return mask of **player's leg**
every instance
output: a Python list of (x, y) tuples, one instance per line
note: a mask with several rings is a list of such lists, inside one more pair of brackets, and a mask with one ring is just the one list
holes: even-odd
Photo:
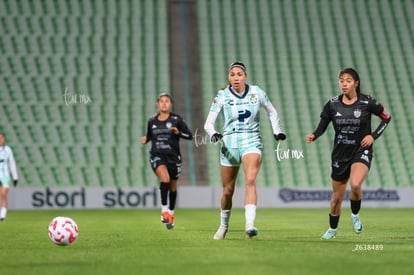
[(161, 206), (161, 211), (162, 215), (161, 219), (163, 223), (168, 223), (168, 195), (170, 187), (170, 179), (167, 167), (165, 164), (160, 164), (157, 168), (156, 166), (155, 172), (160, 182), (160, 186)]
[(351, 213), (351, 218), (353, 225), (354, 231), (358, 234), (363, 231), (363, 226), (361, 220), (359, 216), (359, 212), (361, 207), (362, 193), (362, 184), (367, 176), (369, 171), (369, 167), (364, 163), (360, 162), (357, 162), (352, 164), (351, 168), (350, 179), (351, 190), (350, 195)]
[(169, 199), (169, 209), (173, 214), (173, 212), (175, 209), (177, 194), (177, 185), (178, 179), (171, 179), (170, 182)]
[(6, 220), (7, 210), (7, 206), (8, 202), (7, 200), (8, 196), (8, 192), (9, 188), (5, 186), (0, 186), (1, 199), (2, 203), (1, 204), (0, 215), (0, 219), (2, 222), (5, 218)]
[(332, 179), (332, 188), (333, 190), (330, 203), (329, 224), (329, 228), (322, 237), (322, 239), (331, 239), (335, 237), (336, 235), (338, 225), (341, 212), (341, 207), (343, 199), (346, 193), (346, 184), (348, 180), (349, 179), (342, 180), (340, 181)]
[(178, 156), (178, 158), (173, 161), (169, 162), (167, 165), (168, 173), (170, 178), (169, 187), (169, 199), (168, 216), (167, 229), (172, 229), (174, 226), (175, 215), (174, 212), (176, 203), (177, 193), (177, 185), (178, 179), (181, 173), (182, 165), (180, 156)]
[(168, 218), (166, 224), (167, 229), (171, 229), (174, 228), (175, 214), (175, 208), (177, 193), (177, 188), (176, 190), (178, 180), (174, 179), (170, 180), (169, 199), (168, 214)]
[(243, 155), (242, 159), (243, 169), (245, 177), (245, 188), (246, 192), (245, 197), (245, 216), (246, 222), (245, 227), (246, 233), (246, 237), (250, 239), (258, 234), (258, 230), (254, 226), (255, 219), (256, 215), (257, 195), (256, 184), (256, 179), (260, 169), (261, 159), (261, 154), (256, 152), (252, 152)]
[(167, 167), (170, 178), (169, 199), (169, 210), (173, 212), (175, 208), (176, 199), (177, 195), (177, 184), (179, 177), (181, 174), (182, 166), (181, 159), (179, 158), (173, 163), (169, 163)]
[(234, 193), (236, 180), (239, 169), (239, 166), (229, 166), (221, 165), (222, 187), (221, 205), (220, 218), (220, 226), (213, 238), (216, 240), (224, 239), (229, 227), (229, 222), (231, 214), (232, 204), (232, 197)]

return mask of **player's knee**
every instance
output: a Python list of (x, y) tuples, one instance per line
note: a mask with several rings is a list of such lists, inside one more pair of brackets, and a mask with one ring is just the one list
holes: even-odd
[(331, 202), (336, 205), (337, 204), (343, 203), (342, 202), (344, 197), (344, 193), (340, 192), (334, 192), (332, 195)]
[(232, 197), (234, 193), (234, 188), (230, 187), (223, 187), (223, 195), (227, 197)]
[(352, 192), (359, 192), (361, 189), (362, 182), (356, 181), (355, 182), (351, 181), (350, 184), (351, 193)]
[(245, 185), (248, 186), (255, 186), (256, 184), (256, 174), (247, 174), (245, 177)]

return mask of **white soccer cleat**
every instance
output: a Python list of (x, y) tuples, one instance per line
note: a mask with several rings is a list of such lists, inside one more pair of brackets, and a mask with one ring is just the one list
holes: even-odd
[(359, 216), (351, 216), (352, 221), (354, 230), (356, 234), (359, 234), (363, 232), (363, 226)]
[(223, 227), (219, 227), (219, 228), (215, 234), (213, 238), (215, 240), (223, 240), (225, 237), (228, 231), (228, 228)]
[(325, 234), (321, 236), (322, 241), (323, 240), (327, 240), (334, 239), (336, 237), (337, 231), (338, 230), (329, 228), (325, 233)]

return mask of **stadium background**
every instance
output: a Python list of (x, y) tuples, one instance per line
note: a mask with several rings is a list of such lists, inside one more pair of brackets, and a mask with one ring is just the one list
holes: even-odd
[[(264, 112), (262, 130), (265, 147), (262, 169), (257, 181), (258, 187), (291, 187), (318, 188), (330, 186), (329, 173), (332, 128), (312, 146), (305, 143), (305, 136), (318, 124), (320, 111), (327, 100), (338, 93), (337, 74), (342, 67), (355, 67), (360, 74), (363, 92), (371, 94), (387, 107), (393, 117), (388, 129), (375, 145), (375, 159), (365, 186), (375, 188), (414, 187), (413, 119), (414, 85), (414, 28), (412, 24), (414, 1), (410, 0), (290, 0), (174, 0), (84, 0), (39, 0), (0, 0), (0, 130), (6, 133), (8, 143), (14, 150), (20, 175), (19, 187), (116, 187), (137, 188), (157, 187), (157, 182), (148, 163), (148, 146), (142, 146), (139, 141), (145, 130), (147, 119), (156, 112), (156, 96), (163, 91), (170, 91), (175, 99), (174, 111), (182, 114), (197, 137), (193, 142), (183, 141), (181, 146), (184, 160), (184, 171), (180, 181), (183, 186), (220, 186), (218, 148), (207, 141), (203, 126), (210, 104), (218, 89), (226, 84), (227, 67), (232, 61), (241, 60), (246, 64), (250, 83), (259, 85), (266, 91), (279, 112), (288, 140), (280, 144), (280, 149), (303, 152), (303, 158), (278, 160), (269, 122)], [(244, 184), (241, 173), (237, 185)], [(380, 121), (373, 118), (373, 125)]]

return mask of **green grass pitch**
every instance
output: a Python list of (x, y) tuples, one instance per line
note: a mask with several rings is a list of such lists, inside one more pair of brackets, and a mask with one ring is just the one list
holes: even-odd
[[(256, 222), (260, 234), (252, 240), (245, 240), (244, 235), (244, 209), (233, 209), (230, 230), (225, 240), (216, 242), (212, 238), (219, 224), (219, 209), (176, 209), (176, 227), (168, 231), (160, 221), (160, 210), (73, 210), (9, 211), (7, 220), (0, 223), (0, 273), (5, 275), (12, 274), (115, 274), (119, 275), (128, 274), (226, 274), (373, 274), (411, 274), (414, 269), (414, 209), (386, 209), (362, 208), (361, 217), (364, 224), (364, 232), (358, 236), (353, 232), (348, 208), (343, 210), (336, 239), (328, 241), (319, 240), (328, 225), (328, 209), (262, 209), (258, 208)], [(64, 247), (57, 246), (50, 241), (47, 234), (48, 223), (56, 216), (68, 216), (74, 219), (79, 227), (79, 237), (73, 245)]]

